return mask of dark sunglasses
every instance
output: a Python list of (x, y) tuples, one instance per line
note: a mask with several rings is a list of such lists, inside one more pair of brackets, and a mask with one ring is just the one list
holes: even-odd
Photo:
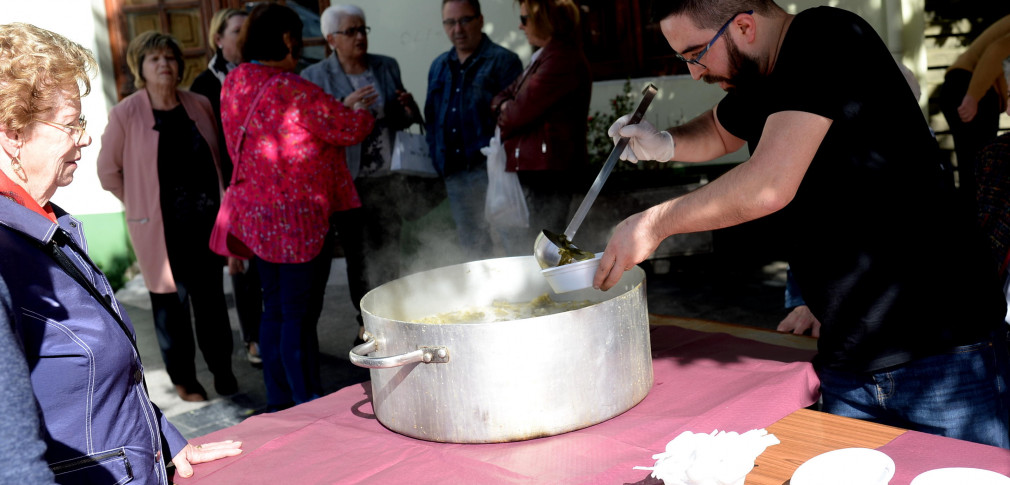
[(519, 18), (522, 26), (527, 26), (528, 19), (528, 15), (520, 15)]

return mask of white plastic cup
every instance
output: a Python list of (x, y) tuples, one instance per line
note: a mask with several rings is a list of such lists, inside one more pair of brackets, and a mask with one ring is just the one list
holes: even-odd
[(581, 261), (542, 270), (542, 274), (547, 278), (549, 284), (556, 293), (564, 293), (592, 287), (595, 274), (599, 266), (601, 257), (603, 253), (597, 253), (593, 259)]

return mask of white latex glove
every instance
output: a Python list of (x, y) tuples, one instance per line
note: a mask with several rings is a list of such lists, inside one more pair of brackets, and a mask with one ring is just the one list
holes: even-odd
[(634, 125), (627, 125), (632, 115), (628, 114), (621, 117), (608, 129), (608, 136), (614, 138), (615, 146), (621, 137), (629, 138), (629, 145), (619, 157), (624, 160), (636, 163), (640, 160), (654, 160), (662, 162), (670, 161), (674, 155), (674, 141), (672, 135), (664, 130), (658, 130), (645, 119)]

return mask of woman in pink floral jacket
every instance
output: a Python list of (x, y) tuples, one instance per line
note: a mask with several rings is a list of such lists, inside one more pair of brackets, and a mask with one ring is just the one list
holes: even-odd
[[(293, 72), (300, 56), (302, 25), (294, 11), (278, 4), (261, 4), (252, 10), (239, 37), (243, 58), (253, 62), (240, 65), (227, 76), (222, 88), (222, 126), (235, 173), (228, 197), (232, 216), (230, 231), (254, 252), (263, 288), (264, 309), (260, 331), (260, 344), (269, 410), (281, 409), (319, 397), (322, 393), (319, 375), (316, 329), (332, 255), (332, 241), (328, 236), (331, 215), (361, 206), (344, 159), (344, 146), (359, 144), (372, 130), (374, 121), (367, 109), (350, 109)], [(360, 103), (357, 99), (344, 99), (348, 107)]]

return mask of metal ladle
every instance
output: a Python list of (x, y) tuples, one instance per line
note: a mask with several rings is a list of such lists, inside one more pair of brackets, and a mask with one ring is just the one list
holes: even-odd
[[(619, 159), (621, 154), (629, 143), (629, 139), (622, 137), (617, 143), (576, 212), (564, 233), (560, 234), (544, 229), (539, 233), (534, 243), (534, 257), (542, 269), (557, 267), (561, 259), (561, 247), (570, 246), (574, 236), (601, 190), (604, 183)], [(627, 125), (637, 124), (641, 121), (649, 105), (657, 93), (655, 85), (649, 84), (642, 92), (643, 98)]]

